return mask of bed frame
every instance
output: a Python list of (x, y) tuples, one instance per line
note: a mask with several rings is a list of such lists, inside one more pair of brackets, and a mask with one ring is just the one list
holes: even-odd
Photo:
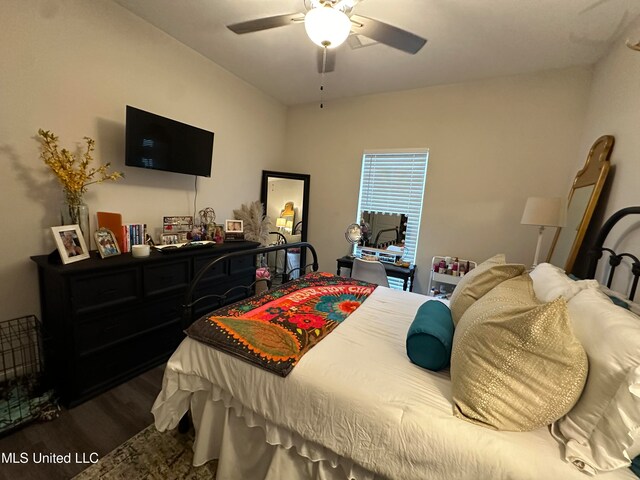
[[(216, 299), (219, 307), (225, 305), (231, 294), (239, 290), (244, 291), (245, 298), (252, 296), (255, 292), (255, 287), (258, 282), (267, 282), (269, 290), (273, 282), (273, 278), (269, 280), (259, 279), (248, 285), (240, 285), (232, 287), (222, 294), (210, 294), (194, 299), (193, 296), (197, 286), (206, 273), (219, 264), (224, 265), (225, 260), (249, 256), (253, 257), (255, 265), (256, 256), (282, 250), (286, 252), (291, 249), (300, 249), (301, 254), (306, 249), (311, 252), (312, 262), (287, 272), (285, 263), (285, 271), (280, 274), (276, 274), (275, 277), (281, 277), (283, 283), (289, 282), (291, 273), (297, 270), (306, 274), (309, 268), (315, 272), (319, 269), (316, 250), (312, 245), (306, 242), (289, 243), (228, 253), (215, 258), (201, 269), (192, 280), (185, 294), (183, 305), (182, 322), (184, 330), (195, 320), (193, 310), (194, 306), (201, 301), (207, 299)], [(178, 431), (184, 433), (188, 431), (190, 426), (189, 416), (187, 412), (181, 419), (178, 426)], [(301, 255), (301, 259), (306, 257)]]
[(628, 258), (632, 261), (631, 270), (633, 277), (632, 286), (628, 298), (633, 301), (635, 296), (640, 276), (640, 261), (637, 256), (627, 252), (621, 253), (616, 253), (613, 249), (603, 246), (608, 235), (615, 225), (623, 218), (629, 215), (640, 215), (640, 206), (632, 206), (620, 210), (615, 213), (604, 223), (599, 232), (592, 247), (588, 253), (588, 257), (587, 278), (594, 279), (596, 272), (598, 262), (602, 257), (604, 252), (608, 252), (610, 269), (606, 287), (611, 288), (612, 283), (616, 269), (621, 263), (624, 257)]
[[(275, 278), (281, 277), (281, 283), (287, 283), (292, 273), (298, 270), (302, 274), (319, 269), (316, 250), (312, 245), (306, 242), (299, 242), (288, 244), (284, 244), (228, 253), (215, 258), (201, 269), (194, 277), (186, 291), (182, 307), (183, 311), (182, 318), (183, 328), (187, 328), (194, 320), (193, 306), (206, 299), (216, 299), (219, 307), (223, 306), (231, 295), (239, 290), (244, 291), (245, 298), (252, 296), (255, 291), (255, 287), (258, 282), (266, 282), (269, 290)], [(302, 259), (307, 257), (301, 253), (306, 250), (311, 251), (312, 262), (287, 271), (285, 261), (285, 271), (279, 274), (275, 274), (270, 280), (260, 278), (249, 285), (238, 285), (231, 288), (222, 294), (210, 294), (194, 299), (194, 293), (201, 279), (213, 268), (229, 259), (250, 256), (255, 260), (258, 255), (284, 250), (286, 255), (287, 251), (292, 249), (299, 249)]]

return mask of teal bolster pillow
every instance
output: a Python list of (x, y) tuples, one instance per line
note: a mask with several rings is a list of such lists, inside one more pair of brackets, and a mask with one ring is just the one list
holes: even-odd
[(408, 331), (406, 342), (407, 355), (414, 364), (427, 369), (435, 371), (445, 368), (449, 365), (451, 355), (454, 327), (450, 310), (444, 303), (434, 300), (430, 300), (420, 306)]
[(640, 478), (640, 456), (638, 456), (634, 458), (630, 467), (632, 471), (636, 476)]

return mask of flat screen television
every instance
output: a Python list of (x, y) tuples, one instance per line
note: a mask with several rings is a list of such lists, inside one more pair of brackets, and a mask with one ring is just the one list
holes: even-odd
[(209, 131), (138, 109), (131, 106), (126, 106), (126, 144), (125, 165), (207, 177), (211, 177), (211, 170), (213, 150), (214, 133)]

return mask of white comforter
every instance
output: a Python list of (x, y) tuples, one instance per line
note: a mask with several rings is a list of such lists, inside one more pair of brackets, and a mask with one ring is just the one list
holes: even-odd
[[(378, 287), (362, 306), (305, 356), (286, 378), (279, 377), (191, 339), (185, 339), (168, 362), (163, 388), (153, 408), (157, 429), (173, 428), (187, 408), (191, 391), (215, 390), (218, 398), (225, 398), (227, 404), (252, 416), (263, 418), (270, 428), (279, 430), (278, 439), (285, 434), (309, 442), (303, 449), (296, 445), (299, 454), (315, 459), (333, 453), (344, 460), (350, 459), (367, 470), (390, 478), (407, 480), (442, 479), (540, 479), (585, 480), (586, 476), (561, 459), (561, 448), (546, 429), (525, 433), (497, 432), (462, 421), (452, 416), (450, 379), (447, 372), (433, 373), (411, 364), (407, 358), (405, 346), (406, 333), (418, 307), (427, 300), (425, 296)], [(635, 478), (627, 468), (607, 475), (598, 475), (601, 479)]]

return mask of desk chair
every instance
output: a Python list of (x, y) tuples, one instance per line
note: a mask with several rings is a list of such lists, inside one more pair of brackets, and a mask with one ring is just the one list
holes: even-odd
[(373, 261), (363, 260), (359, 258), (354, 258), (351, 273), (351, 278), (377, 284), (382, 286), (389, 287), (388, 279), (384, 265), (378, 261)]

